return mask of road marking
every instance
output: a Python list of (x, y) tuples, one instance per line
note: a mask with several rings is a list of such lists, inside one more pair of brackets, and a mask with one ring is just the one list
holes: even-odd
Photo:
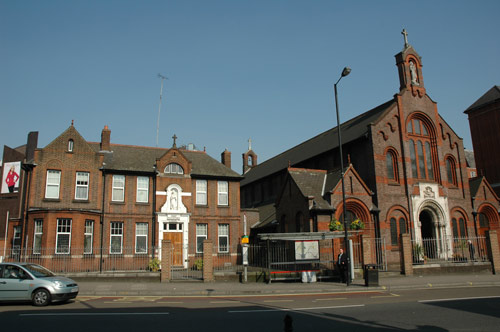
[(390, 293), (388, 294), (390, 295), (375, 296), (371, 296), (371, 298), (387, 298), (397, 297), (401, 296), (396, 294)]
[(339, 297), (337, 298), (330, 298), (320, 299), (316, 299), (316, 301), (328, 301), (341, 300), (345, 300), (348, 298)]
[(436, 299), (430, 300), (420, 300), (417, 302), (422, 303), (443, 302), (450, 301), (470, 300), (481, 299), (487, 299), (496, 298), (500, 298), (500, 296), (485, 296), (481, 297), (473, 297), (455, 298)]
[(273, 303), (288, 302), (292, 302), (295, 300), (266, 300), (262, 302), (267, 303)]
[(245, 313), (266, 312), (281, 312), (286, 311), (284, 312), (295, 311), (312, 311), (316, 310), (333, 309), (351, 308), (358, 307), (363, 307), (366, 305), (363, 304), (359, 305), (352, 305), (340, 306), (318, 307), (296, 308), (286, 308), (268, 309), (246, 310), (240, 310), (228, 311), (228, 313)]
[(167, 315), (170, 313), (166, 312), (155, 312), (147, 313), (125, 312), (116, 313), (112, 312), (105, 312), (103, 313), (49, 313), (27, 314), (19, 314), (19, 316), (113, 316), (134, 315)]
[(232, 303), (230, 304), (235, 303), (242, 303), (239, 301), (211, 301), (208, 303), (215, 304), (225, 304)]
[(155, 303), (164, 304), (183, 304), (183, 302), (172, 302), (162, 301), (158, 301)]

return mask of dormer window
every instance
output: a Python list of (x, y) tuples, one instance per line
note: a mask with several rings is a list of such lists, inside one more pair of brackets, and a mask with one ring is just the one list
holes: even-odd
[(164, 172), (166, 174), (180, 174), (180, 175), (184, 174), (184, 170), (183, 169), (179, 164), (175, 163), (170, 163), (172, 164), (169, 164), (165, 167)]
[(68, 142), (68, 152), (73, 152), (74, 144), (74, 142), (71, 138)]

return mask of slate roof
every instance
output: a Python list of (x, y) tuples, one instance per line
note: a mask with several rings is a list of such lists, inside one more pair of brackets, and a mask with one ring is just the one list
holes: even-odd
[[(104, 152), (104, 169), (108, 170), (128, 172), (153, 172), (156, 159), (164, 155), (170, 149), (160, 148), (146, 147), (125, 145), (111, 144), (111, 152)], [(191, 176), (197, 176), (210, 177), (231, 178), (235, 180), (241, 180), (242, 176), (210, 156), (204, 152), (198, 151), (190, 151), (181, 149), (179, 150), (192, 164)], [(88, 143), (97, 153), (100, 148), (100, 143)]]
[(468, 108), (466, 110), (464, 113), (468, 113), (487, 104), (497, 101), (500, 101), (500, 86), (496, 85), (498, 86), (494, 86), (489, 90)]
[(306, 197), (314, 197), (315, 207), (317, 209), (327, 209), (331, 210), (332, 208), (328, 202), (323, 198), (323, 192), (326, 181), (327, 176), (326, 172), (322, 171), (311, 170), (303, 169), (290, 169), (289, 173), (291, 177), (305, 198)]
[(257, 208), (259, 211), (259, 221), (253, 225), (251, 225), (252, 230), (253, 229), (262, 228), (268, 226), (273, 226), (273, 224), (277, 223), (276, 215), (276, 211), (275, 207), (273, 202), (273, 204), (264, 205)]
[[(241, 185), (243, 186), (287, 168), (289, 164), (293, 166), (303, 161), (338, 147), (338, 138), (337, 127), (334, 127), (262, 163), (251, 169), (246, 173)], [(346, 122), (341, 125), (343, 144), (351, 142), (363, 136), (368, 132), (368, 125), (374, 122), (390, 107), (397, 102), (393, 98), (391, 100)]]
[(485, 177), (477, 177), (469, 180), (470, 191), (471, 197), (475, 197), (484, 178)]
[(465, 156), (467, 164), (468, 167), (472, 168), (476, 168), (475, 158), (474, 156), (474, 152), (471, 150), (469, 150), (465, 149)]

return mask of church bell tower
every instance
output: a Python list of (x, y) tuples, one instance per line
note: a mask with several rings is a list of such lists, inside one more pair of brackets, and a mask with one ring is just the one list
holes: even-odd
[(404, 47), (402, 51), (395, 56), (399, 74), (400, 82), (400, 91), (405, 90), (410, 90), (415, 97), (417, 96), (422, 97), (426, 94), (422, 72), (422, 65), (421, 58), (411, 45), (408, 42), (408, 33), (404, 28), (401, 33), (404, 37)]

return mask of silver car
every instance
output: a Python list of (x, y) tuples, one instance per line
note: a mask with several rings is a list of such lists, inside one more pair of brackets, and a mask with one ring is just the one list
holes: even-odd
[(79, 288), (76, 282), (71, 279), (65, 277), (57, 276), (47, 269), (39, 265), (31, 263), (5, 263), (0, 263), (0, 301), (29, 300), (36, 306), (45, 306), (54, 301), (66, 301), (76, 298), (79, 292)]

